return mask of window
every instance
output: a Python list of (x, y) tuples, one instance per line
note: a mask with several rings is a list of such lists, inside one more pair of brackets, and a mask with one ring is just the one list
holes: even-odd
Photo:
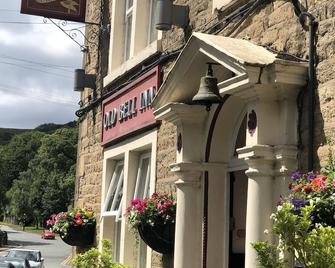
[(148, 197), (149, 193), (150, 170), (150, 153), (140, 155), (139, 166), (137, 174), (136, 184), (134, 194), (134, 199), (139, 198), (143, 199), (147, 197)]
[(113, 80), (158, 51), (161, 51), (161, 38), (162, 34), (155, 29), (156, 12), (157, 0), (114, 0), (113, 2), (111, 18), (111, 29), (108, 74), (104, 80), (105, 87)]
[[(148, 154), (142, 154), (139, 159), (139, 166), (137, 174), (136, 183), (134, 194), (134, 199), (139, 198), (143, 199), (149, 196), (149, 192), (150, 172), (150, 153), (146, 153)], [(142, 239), (139, 239), (139, 242), (137, 248), (137, 253), (136, 268), (145, 268), (146, 266), (147, 246)]]
[(131, 37), (132, 29), (133, 11), (133, 0), (126, 0), (125, 3), (126, 7), (125, 8), (125, 31), (124, 56), (124, 61), (128, 60), (130, 55), (130, 51)]
[(157, 39), (157, 31), (155, 27), (156, 16), (156, 12), (157, 0), (150, 0), (149, 7), (149, 15), (148, 36), (147, 43), (148, 45)]
[(114, 172), (113, 173), (105, 200), (103, 212), (105, 214), (115, 215), (116, 216), (116, 220), (120, 219), (121, 215), (122, 207), (123, 185), (124, 170), (123, 165), (123, 161), (120, 161), (116, 163)]
[[(100, 237), (99, 242), (106, 238), (112, 241), (113, 260), (135, 268), (142, 268), (151, 267), (152, 252), (142, 240), (137, 242), (133, 232), (129, 228), (124, 215), (126, 208), (134, 198), (145, 198), (155, 191), (155, 170), (157, 143), (157, 130), (153, 130), (141, 134), (129, 139), (125, 142), (104, 149), (102, 192), (102, 199), (100, 229)], [(99, 246), (101, 248), (101, 241)]]

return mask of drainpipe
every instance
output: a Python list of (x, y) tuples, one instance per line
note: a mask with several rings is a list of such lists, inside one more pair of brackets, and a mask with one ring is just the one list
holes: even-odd
[[(318, 27), (318, 23), (315, 17), (311, 13), (307, 12), (302, 12), (302, 6), (298, 0), (291, 0), (294, 7), (294, 11), (296, 15), (299, 19), (300, 24), (305, 31), (309, 31), (309, 56), (308, 79), (308, 86), (307, 90), (308, 96), (308, 154), (308, 170), (313, 172), (314, 166), (314, 146), (315, 140), (314, 130), (315, 102), (316, 76), (315, 66), (316, 52), (316, 32)], [(306, 20), (310, 21), (309, 22), (307, 27)]]
[(311, 171), (314, 169), (314, 153), (315, 135), (314, 131), (315, 117), (315, 100), (316, 78), (315, 64), (316, 52), (316, 32), (318, 27), (318, 23), (315, 17), (311, 14), (307, 12), (302, 12), (299, 16), (299, 21), (303, 26), (307, 17), (309, 21), (308, 27), (309, 35), (309, 57), (308, 80), (308, 89), (307, 87), (308, 95), (308, 154), (308, 170)]

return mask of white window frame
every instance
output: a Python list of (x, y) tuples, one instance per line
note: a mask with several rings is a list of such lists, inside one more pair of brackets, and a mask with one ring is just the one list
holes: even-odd
[[(147, 45), (154, 41), (152, 32), (151, 30), (153, 26), (154, 23), (155, 25), (155, 21), (153, 20), (155, 11), (153, 7), (154, 6), (154, 2), (157, 2), (157, 0), (149, 0), (149, 15), (148, 28)], [(155, 34), (158, 35), (158, 33)]]
[[(138, 194), (139, 185), (136, 187), (137, 181), (140, 177), (145, 178), (144, 183), (148, 185), (147, 195), (150, 196), (155, 190), (156, 166), (157, 136), (157, 130), (153, 130), (141, 134), (110, 147), (104, 149), (102, 189), (102, 200), (107, 200), (106, 198), (111, 181), (113, 173), (120, 160), (124, 161), (124, 178), (123, 185), (122, 208), (120, 215), (112, 215), (112, 212), (104, 212), (105, 203), (101, 203), (101, 212), (99, 249), (103, 248), (101, 242), (104, 239), (110, 239), (113, 243), (113, 255), (114, 259), (121, 263), (126, 264), (132, 267), (151, 268), (152, 250), (145, 245), (141, 246), (139, 242), (138, 247), (133, 233), (127, 224), (126, 220), (123, 216), (126, 208), (134, 197), (136, 190)], [(145, 177), (139, 170), (143, 164), (143, 161), (150, 156), (150, 161), (147, 173)]]
[[(152, 21), (154, 10), (152, 10), (153, 0), (133, 0), (133, 4), (132, 8), (127, 10), (126, 3), (127, 5), (128, 0), (114, 0), (112, 4), (111, 27), (108, 72), (107, 76), (104, 79), (104, 86), (106, 86), (119, 76), (123, 74), (152, 55), (159, 51), (162, 51), (162, 31), (157, 31), (157, 38), (151, 42), (148, 41), (151, 34), (150, 32)], [(125, 21), (126, 15), (131, 13), (132, 13), (132, 30), (130, 44), (129, 59), (125, 61), (125, 44), (126, 40)]]
[[(117, 197), (120, 195), (120, 191), (124, 190), (123, 189), (124, 173), (124, 161), (118, 161), (115, 165), (114, 170), (108, 189), (106, 196), (102, 213), (103, 216), (116, 216), (116, 221), (120, 220), (119, 219), (122, 214), (122, 207), (123, 193), (121, 193), (122, 196), (118, 207), (116, 208), (115, 206), (117, 201)], [(115, 193), (113, 197), (111, 208), (109, 211), (108, 208), (107, 208), (110, 202), (111, 197), (115, 189)], [(122, 169), (118, 178), (117, 177), (117, 171), (122, 165)]]
[[(139, 198), (143, 199), (149, 196), (149, 187), (150, 177), (151, 157), (151, 153), (145, 153), (140, 156), (138, 170), (137, 175), (135, 188), (134, 193), (134, 200), (135, 198)], [(143, 195), (141, 196), (139, 196), (139, 190), (141, 183), (142, 166), (145, 159), (149, 159), (147, 174), (145, 175), (144, 188)]]
[[(134, 191), (133, 199), (140, 198), (140, 199), (144, 199), (149, 196), (150, 171), (151, 165), (151, 153), (145, 153), (140, 155), (138, 169), (136, 179), (136, 183)], [(137, 253), (136, 268), (142, 268), (145, 266), (147, 252), (147, 246), (142, 239), (139, 239), (139, 241), (137, 247)], [(149, 159), (146, 175), (142, 177), (142, 173), (143, 163), (145, 159)], [(141, 188), (141, 183), (143, 183), (144, 188), (143, 193), (142, 195), (139, 194), (140, 186)], [(141, 181), (144, 177), (144, 182)]]
[[(131, 0), (125, 0), (125, 9), (124, 26), (124, 30), (125, 34), (124, 39), (124, 52), (123, 61), (127, 61), (128, 60), (130, 56), (131, 45), (132, 37), (131, 39), (132, 31), (133, 27), (132, 22), (134, 18), (133, 13), (133, 8), (134, 2)], [(131, 24), (127, 23), (129, 22), (128, 20), (131, 16)], [(132, 1), (132, 3), (129, 7), (129, 2)], [(130, 31), (130, 33), (128, 36), (128, 31)]]

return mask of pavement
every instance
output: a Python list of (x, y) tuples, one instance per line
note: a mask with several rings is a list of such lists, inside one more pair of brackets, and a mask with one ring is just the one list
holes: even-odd
[[(2, 247), (0, 247), (0, 252), (4, 252), (12, 248), (18, 248), (22, 247), (22, 245), (16, 242), (12, 241), (8, 239), (8, 244), (6, 245), (2, 245)], [(0, 229), (6, 231), (8, 235), (8, 231), (12, 231), (12, 228), (10, 228), (4, 225), (0, 225)], [(4, 254), (0, 254), (2, 257), (3, 255)]]

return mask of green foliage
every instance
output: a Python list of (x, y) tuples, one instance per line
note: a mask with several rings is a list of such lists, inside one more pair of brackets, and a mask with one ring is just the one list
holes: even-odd
[(73, 259), (72, 262), (72, 266), (75, 268), (129, 268), (129, 267), (118, 263), (114, 263), (112, 260), (112, 245), (110, 241), (106, 240), (102, 240), (102, 249), (101, 253), (97, 248), (92, 248), (84, 253), (76, 255)]
[(67, 210), (68, 205), (71, 204), (74, 192), (75, 171), (77, 148), (77, 137), (78, 133), (76, 128), (57, 129), (51, 134), (45, 134), (38, 132), (31, 131), (15, 136), (8, 145), (0, 147), (0, 203), (0, 209), (6, 207), (5, 214), (13, 216), (18, 220), (21, 216), (25, 212), (30, 222), (35, 222), (37, 226), (52, 214)]
[(314, 207), (313, 205), (307, 205), (301, 209), (300, 215), (295, 213), (294, 207), (291, 203), (287, 202), (280, 206), (279, 206), (277, 211), (272, 217), (274, 221), (273, 228), (273, 232), (278, 235), (280, 239), (279, 246), (277, 247), (267, 242), (261, 242), (253, 243), (252, 245), (258, 253), (258, 259), (261, 266), (265, 268), (280, 267), (284, 264), (283, 260), (278, 257), (280, 251), (286, 251), (294, 255), (296, 259), (299, 263), (303, 264), (305, 268), (335, 268), (335, 228), (328, 226), (326, 227), (319, 225), (312, 229), (312, 214)]
[(46, 123), (38, 126), (34, 129), (37, 131), (38, 131), (50, 134), (57, 130), (57, 129), (64, 128), (75, 128), (77, 123), (76, 121), (72, 121), (63, 125), (63, 124)]
[(260, 242), (252, 243), (252, 245), (257, 252), (258, 256), (258, 260), (261, 265), (263, 265), (259, 267), (270, 268), (284, 268), (286, 263), (286, 261), (278, 258), (278, 252), (277, 247), (267, 242)]
[(17, 134), (28, 131), (27, 129), (18, 129), (4, 128), (0, 128), (0, 145), (4, 145), (9, 143), (12, 137)]

